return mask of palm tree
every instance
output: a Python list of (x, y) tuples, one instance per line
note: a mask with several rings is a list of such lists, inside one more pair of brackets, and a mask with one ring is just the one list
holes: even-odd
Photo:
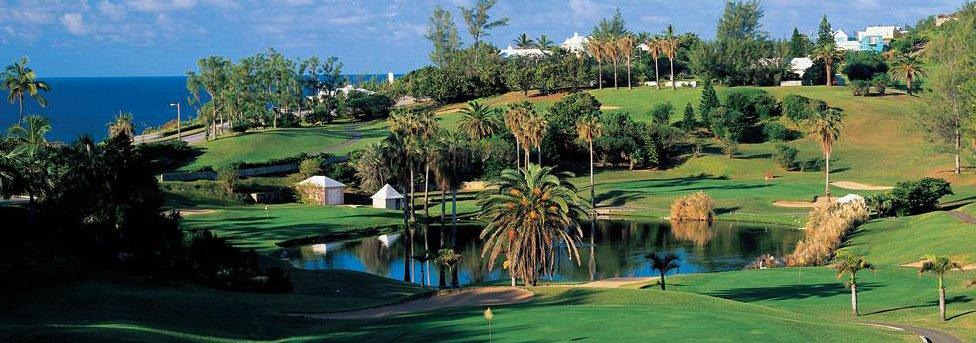
[(824, 45), (817, 48), (812, 51), (811, 56), (814, 60), (821, 61), (824, 63), (826, 75), (826, 84), (828, 87), (833, 85), (833, 73), (832, 69), (835, 61), (843, 57), (843, 52), (837, 50), (835, 44), (830, 43), (825, 45)]
[(875, 271), (875, 266), (863, 258), (865, 257), (852, 253), (842, 253), (837, 256), (836, 262), (829, 266), (836, 270), (838, 280), (846, 274), (850, 275), (849, 280), (844, 283), (851, 289), (851, 300), (852, 312), (855, 317), (858, 316), (858, 301), (857, 290), (858, 284), (857, 277), (857, 273), (863, 270)]
[(951, 271), (955, 269), (963, 271), (962, 264), (954, 260), (947, 256), (939, 256), (929, 255), (923, 258), (922, 264), (918, 270), (920, 274), (929, 273), (934, 274), (938, 280), (939, 294), (939, 305), (940, 317), (943, 321), (947, 321), (945, 312), (946, 308), (945, 297), (945, 278)]
[(463, 255), (459, 254), (453, 249), (441, 249), (438, 251), (437, 262), (443, 266), (448, 268), (452, 276), (452, 287), (456, 288), (460, 288), (459, 281), (457, 276), (456, 269), (457, 265), (463, 260)]
[(830, 196), (830, 185), (829, 181), (830, 167), (830, 161), (833, 145), (838, 140), (843, 118), (843, 114), (839, 109), (829, 108), (821, 111), (816, 111), (811, 119), (809, 119), (807, 125), (808, 132), (819, 144), (824, 155), (825, 165), (825, 194), (828, 199)]
[(19, 106), (18, 120), (22, 120), (24, 115), (24, 103), (25, 97), (29, 97), (35, 100), (41, 107), (47, 107), (47, 101), (38, 91), (50, 91), (50, 86), (46, 82), (37, 80), (37, 73), (26, 65), (30, 62), (26, 56), (15, 63), (6, 67), (4, 71), (2, 82), (2, 88), (8, 89), (8, 101), (11, 103), (17, 102)]
[(592, 57), (597, 61), (598, 65), (597, 71), (598, 77), (598, 88), (602, 90), (602, 64), (604, 57), (603, 48), (601, 42), (594, 37), (589, 39), (586, 43), (586, 48)]
[(651, 253), (644, 257), (651, 262), (651, 268), (660, 272), (660, 279), (659, 283), (662, 290), (665, 290), (665, 276), (667, 272), (679, 268), (679, 257), (672, 253), (663, 254)]
[(535, 43), (532, 38), (531, 38), (525, 33), (521, 33), (513, 42), (517, 48), (523, 48), (523, 49), (532, 47)]
[(469, 138), (460, 132), (444, 131), (438, 138), (437, 150), (433, 155), (433, 170), (439, 185), (450, 193), (451, 199), (451, 248), (459, 249), (457, 238), (457, 194), (472, 171), (474, 156), (474, 151), (471, 147)]
[(25, 190), (29, 197), (29, 203), (32, 215), (36, 197), (42, 188), (41, 179), (42, 168), (39, 155), (49, 146), (46, 136), (51, 129), (50, 121), (41, 115), (28, 115), (21, 121), (10, 127), (8, 133), (8, 139), (12, 140), (15, 145), (14, 150), (8, 155), (14, 158), (22, 168), (21, 175), (27, 180)]
[(480, 218), (487, 223), (480, 236), (485, 242), (481, 257), (488, 257), (488, 267), (492, 268), (501, 254), (505, 253), (505, 262), (514, 286), (516, 278), (521, 278), (526, 285), (537, 283), (541, 275), (553, 275), (556, 256), (555, 249), (557, 245), (564, 244), (570, 260), (579, 265), (580, 259), (577, 244), (581, 236), (579, 221), (586, 213), (584, 202), (579, 199), (576, 188), (567, 180), (573, 176), (567, 173), (555, 174), (552, 168), (530, 164), (525, 168), (504, 170), (499, 177), (498, 190), (486, 192), (478, 202), (481, 207)]
[(131, 141), (134, 136), (133, 117), (131, 113), (119, 113), (116, 117), (114, 122), (109, 125), (108, 132), (109, 137), (114, 137), (120, 135), (126, 135)]
[(621, 52), (618, 47), (615, 41), (612, 38), (602, 44), (601, 45), (603, 49), (603, 55), (610, 60), (613, 68), (614, 84), (614, 88), (619, 88), (618, 83), (618, 76), (617, 67)]
[(529, 150), (528, 148), (530, 145), (536, 147), (537, 157), (537, 164), (541, 165), (541, 159), (542, 155), (541, 150), (541, 144), (545, 136), (546, 131), (548, 127), (548, 122), (543, 114), (538, 112), (533, 109), (529, 113), (529, 115), (524, 122), (525, 139), (526, 143), (526, 161), (529, 161)]
[(430, 286), (430, 280), (428, 270), (428, 266), (430, 258), (430, 253), (426, 249), (420, 253), (416, 255), (412, 256), (412, 259), (418, 262), (421, 267), (421, 286)]
[(656, 87), (659, 91), (660, 89), (659, 71), (658, 62), (659, 57), (662, 50), (662, 40), (659, 38), (654, 38), (647, 42), (646, 42), (653, 61), (655, 70), (655, 75)]
[(670, 62), (670, 76), (672, 84), (672, 89), (676, 91), (676, 87), (674, 71), (674, 61), (679, 44), (678, 38), (674, 36), (674, 30), (672, 25), (669, 25), (666, 32), (666, 37), (662, 41), (662, 49), (664, 53), (668, 58)]
[(891, 62), (891, 68), (888, 72), (892, 79), (897, 80), (904, 80), (906, 83), (908, 95), (913, 95), (913, 81), (916, 77), (925, 76), (925, 71), (922, 60), (915, 54), (903, 54), (895, 57)]
[[(527, 100), (510, 105), (508, 110), (504, 113), (504, 122), (506, 126), (513, 135), (516, 145), (516, 168), (521, 167), (521, 160), (519, 150), (522, 148), (528, 149), (527, 135), (525, 128), (525, 123), (534, 111), (533, 106)], [(526, 156), (526, 164), (528, 164), (528, 159)]]
[(461, 118), (459, 121), (459, 127), (462, 131), (466, 132), (471, 139), (475, 141), (479, 141), (485, 138), (490, 137), (496, 133), (499, 127), (498, 118), (498, 110), (488, 107), (477, 101), (468, 101), (467, 106), (461, 109)]
[[(391, 134), (383, 140), (383, 160), (390, 171), (391, 179), (397, 179), (402, 191), (406, 194), (411, 187), (412, 180), (412, 166), (411, 143), (407, 141), (409, 137), (402, 134)], [(402, 207), (403, 229), (402, 237), (403, 241), (403, 256), (407, 257), (412, 256), (412, 233), (409, 214), (412, 210), (409, 203), (405, 203)], [(409, 283), (412, 279), (412, 275), (410, 269), (411, 264), (408, 260), (404, 260), (404, 281)], [(391, 124), (391, 128), (395, 126)]]
[(388, 166), (384, 158), (384, 146), (379, 142), (375, 142), (366, 146), (358, 152), (353, 160), (353, 169), (355, 169), (355, 174), (360, 181), (359, 186), (360, 190), (370, 193), (378, 191), (390, 178)]
[(536, 46), (540, 49), (544, 51), (547, 51), (553, 47), (554, 43), (555, 42), (551, 41), (547, 34), (541, 34), (536, 40)]
[(620, 38), (616, 41), (616, 48), (620, 53), (626, 60), (627, 73), (628, 81), (628, 88), (632, 88), (631, 77), (631, 71), (633, 52), (635, 39), (631, 36), (627, 35)]
[(590, 178), (590, 205), (595, 211), (595, 199), (594, 176), (594, 152), (593, 143), (594, 139), (602, 135), (603, 127), (598, 118), (591, 113), (588, 117), (580, 119), (576, 126), (579, 140), (587, 143), (589, 151)]

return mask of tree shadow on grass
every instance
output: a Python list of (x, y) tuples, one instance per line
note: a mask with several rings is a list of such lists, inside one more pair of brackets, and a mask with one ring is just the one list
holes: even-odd
[[(919, 304), (884, 309), (866, 313), (862, 313), (863, 316), (872, 315), (911, 309), (929, 307), (938, 307), (938, 300), (932, 300), (927, 302)], [(946, 303), (948, 304), (973, 302), (973, 299), (967, 296), (960, 295), (946, 298)], [(972, 310), (970, 311), (961, 313), (951, 317), (948, 317), (947, 320), (950, 320), (954, 318), (964, 316), (968, 314), (976, 312), (976, 310)]]
[[(818, 284), (786, 285), (767, 287), (741, 288), (721, 290), (705, 293), (707, 295), (744, 302), (751, 302), (769, 300), (796, 300), (812, 298), (826, 298), (850, 293), (844, 286), (837, 283), (820, 283)], [(876, 283), (863, 283), (859, 285), (859, 292), (868, 292), (878, 287)]]

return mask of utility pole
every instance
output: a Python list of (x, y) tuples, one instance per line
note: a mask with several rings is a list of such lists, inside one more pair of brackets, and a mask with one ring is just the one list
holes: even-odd
[(177, 110), (177, 129), (178, 133), (177, 140), (181, 140), (181, 106), (179, 102), (176, 103), (172, 103), (171, 102), (170, 107), (175, 107)]

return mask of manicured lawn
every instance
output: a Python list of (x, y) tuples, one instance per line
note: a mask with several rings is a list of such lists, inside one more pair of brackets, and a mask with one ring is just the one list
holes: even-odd
[(214, 213), (189, 215), (184, 218), (183, 229), (212, 229), (216, 235), (227, 238), (234, 244), (242, 247), (262, 250), (277, 248), (276, 243), (294, 239), (321, 236), (332, 236), (338, 239), (346, 237), (357, 237), (366, 233), (378, 234), (378, 230), (388, 229), (402, 224), (402, 212), (369, 208), (354, 208), (342, 206), (324, 206), (297, 204), (282, 204), (280, 205), (268, 205), (266, 211), (264, 205), (259, 205), (216, 208)]
[[(855, 232), (847, 243), (845, 249), (864, 255), (872, 262), (887, 265), (900, 265), (919, 261), (925, 254), (949, 255), (970, 263), (976, 263), (976, 225), (964, 223), (945, 212), (934, 212), (916, 216), (876, 220), (862, 226)], [(972, 209), (975, 205), (968, 205), (962, 209)]]

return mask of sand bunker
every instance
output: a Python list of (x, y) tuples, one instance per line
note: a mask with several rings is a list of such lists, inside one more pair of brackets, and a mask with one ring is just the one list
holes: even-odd
[(831, 185), (841, 188), (852, 190), (880, 191), (892, 189), (894, 187), (887, 186), (869, 185), (855, 182), (845, 181), (840, 181), (836, 182), (832, 182)]
[(388, 306), (343, 312), (315, 314), (308, 314), (303, 316), (324, 319), (352, 319), (375, 318), (415, 312), (422, 312), (451, 307), (484, 306), (490, 306), (520, 303), (532, 300), (533, 292), (521, 288), (507, 287), (480, 287), (458, 290), (446, 290), (440, 291), (435, 295), (428, 298), (401, 303)]
[[(903, 267), (916, 268), (916, 269), (921, 267), (923, 262), (922, 261), (918, 261), (916, 262), (900, 265)], [(964, 271), (976, 270), (976, 264), (968, 264), (970, 265), (965, 265), (962, 267)]]

